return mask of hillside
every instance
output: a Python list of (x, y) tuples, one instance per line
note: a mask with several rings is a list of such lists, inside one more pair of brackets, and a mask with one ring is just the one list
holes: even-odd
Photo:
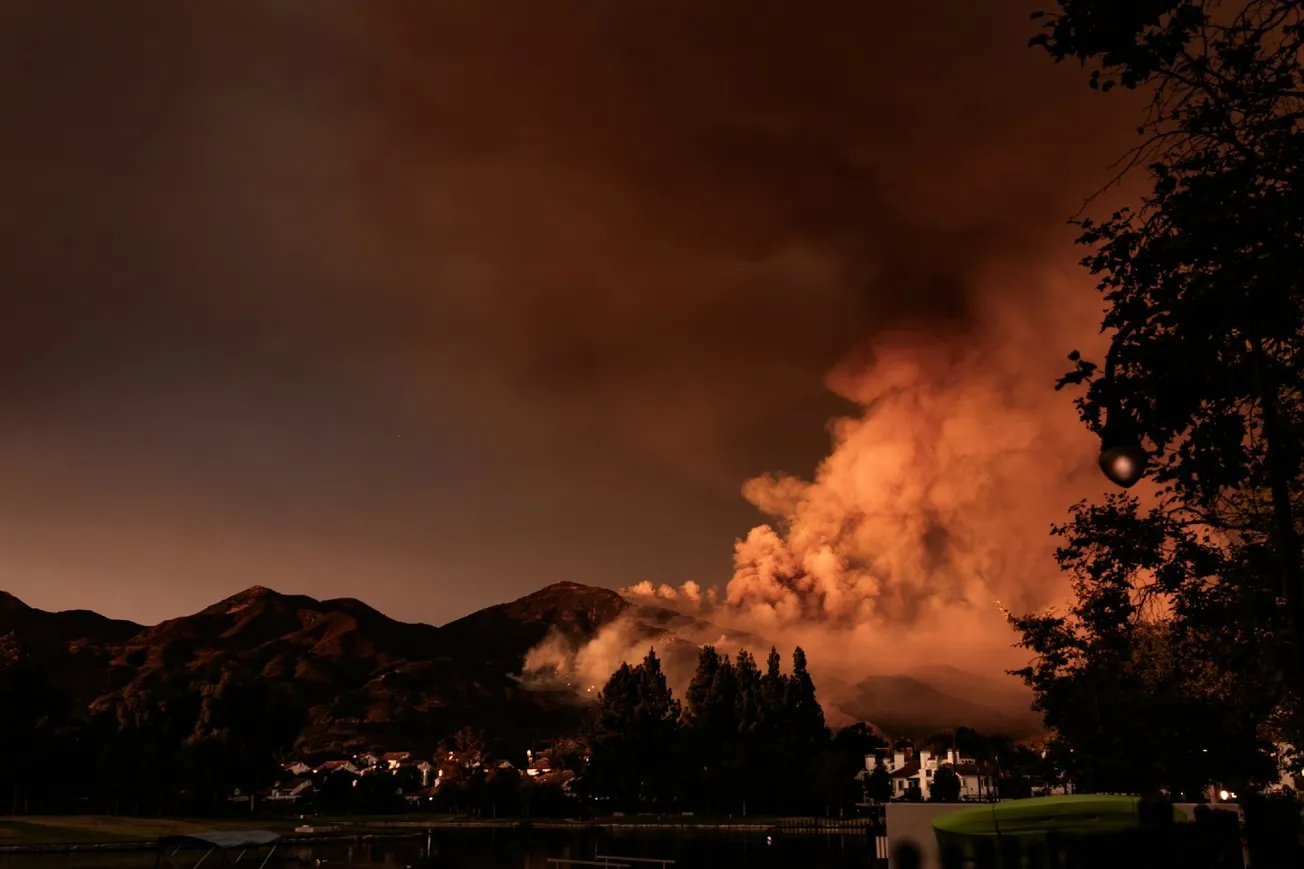
[(897, 675), (870, 676), (850, 687), (834, 693), (825, 701), (852, 719), (869, 721), (885, 732), (895, 735), (919, 737), (961, 726), (968, 726), (980, 731), (1020, 738), (1040, 730), (1040, 721), (1034, 713), (1021, 711), (1022, 705), (1012, 692), (993, 693), (995, 689), (985, 691), (984, 678), (964, 673), (967, 679), (954, 687), (955, 695), (913, 676)]
[[(137, 715), (142, 708), (194, 709), (199, 697), (225, 679), (239, 678), (303, 719), (296, 752), (307, 755), (399, 747), (430, 752), (441, 738), (465, 726), (477, 727), (510, 746), (577, 730), (587, 706), (574, 691), (573, 673), (536, 673), (521, 679), (527, 654), (546, 640), (564, 657), (597, 637), (617, 633), (625, 649), (641, 654), (642, 644), (657, 644), (673, 682), (687, 684), (700, 646), (712, 642), (727, 651), (741, 647), (764, 650), (770, 643), (667, 608), (632, 602), (610, 590), (560, 582), (519, 599), (484, 609), (440, 627), (397, 621), (353, 598), (322, 600), (253, 587), (192, 614), (147, 627), (82, 611), (44, 612), (0, 591), (0, 665), (22, 661), (70, 699), (74, 717)], [(892, 733), (926, 732), (960, 724), (1012, 733), (1028, 731), (1027, 717), (999, 711), (1019, 708), (1018, 689), (945, 667), (923, 676), (877, 676), (821, 693), (826, 707), (854, 720), (867, 720)]]

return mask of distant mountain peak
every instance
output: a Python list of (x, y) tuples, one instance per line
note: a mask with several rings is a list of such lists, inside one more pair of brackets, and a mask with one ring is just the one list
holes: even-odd
[(248, 598), (281, 597), (280, 593), (272, 589), (259, 585), (254, 585), (238, 593), (235, 597)]
[(533, 593), (535, 595), (547, 592), (560, 592), (564, 591), (575, 592), (594, 592), (616, 594), (609, 589), (584, 584), (571, 581), (560, 581), (544, 587)]
[(610, 589), (566, 581), (552, 584), (506, 604), (507, 608), (518, 611), (523, 608), (530, 609), (541, 606), (550, 610), (553, 605), (560, 604), (565, 608), (569, 609), (579, 605), (583, 610), (595, 607), (622, 609), (629, 604), (620, 594)]
[(0, 611), (22, 611), (29, 610), (32, 608), (17, 597), (6, 591), (0, 590)]
[(219, 614), (232, 615), (254, 606), (255, 604), (281, 600), (287, 596), (276, 591), (260, 585), (254, 585), (224, 599), (204, 611), (213, 614)]

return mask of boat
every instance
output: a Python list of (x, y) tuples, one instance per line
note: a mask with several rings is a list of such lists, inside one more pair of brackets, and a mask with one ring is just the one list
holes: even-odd
[[(1008, 839), (1015, 839), (1025, 846), (1034, 842), (1045, 842), (1048, 836), (1091, 837), (1140, 829), (1156, 821), (1164, 824), (1170, 811), (1173, 823), (1186, 823), (1189, 819), (1184, 812), (1170, 805), (1154, 804), (1134, 796), (1078, 794), (997, 802), (947, 813), (934, 818), (931, 822), (939, 849), (943, 852), (956, 849), (970, 857), (981, 843), (994, 847), (999, 854)], [(1156, 809), (1164, 814), (1156, 816), (1150, 813)]]

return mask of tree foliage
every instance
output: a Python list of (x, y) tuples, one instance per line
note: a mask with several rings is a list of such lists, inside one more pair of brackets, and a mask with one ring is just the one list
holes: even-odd
[(961, 796), (962, 784), (960, 777), (950, 764), (941, 764), (935, 773), (930, 788), (930, 799), (935, 802), (958, 802)]
[(669, 693), (653, 652), (640, 665), (618, 669), (603, 689), (589, 734), (592, 761), (582, 778), (586, 793), (627, 806), (671, 806), (716, 812), (759, 813), (779, 811), (821, 812), (852, 807), (863, 796), (854, 776), (864, 765), (864, 757), (883, 743), (863, 725), (845, 730), (834, 741), (827, 729), (802, 649), (794, 651), (791, 674), (784, 674), (778, 650), (770, 650), (764, 674), (750, 653), (743, 651), (733, 658), (708, 645), (700, 650), (697, 670), (686, 690), (682, 711)]
[(681, 709), (671, 692), (654, 650), (650, 650), (642, 663), (634, 667), (624, 664), (613, 673), (600, 694), (588, 735), (592, 761), (584, 778), (588, 792), (628, 806), (662, 803), (670, 799), (673, 791), (671, 777), (676, 766)]
[(1211, 781), (1261, 783), (1268, 779), (1267, 740), (1302, 736), (1298, 711), (1304, 647), (1290, 641), (1304, 626), (1298, 523), (1302, 486), (1299, 453), (1304, 424), (1300, 371), (1304, 356), (1304, 201), (1298, 181), (1304, 155), (1304, 75), (1300, 70), (1304, 9), (1294, 0), (1141, 0), (1131, 3), (1060, 0), (1033, 41), (1058, 61), (1076, 60), (1090, 68), (1089, 85), (1104, 92), (1119, 87), (1149, 94), (1136, 148), (1125, 157), (1119, 173), (1144, 172), (1150, 184), (1137, 207), (1118, 210), (1103, 220), (1081, 219), (1079, 242), (1092, 250), (1082, 263), (1095, 275), (1107, 307), (1102, 326), (1113, 340), (1103, 366), (1072, 352), (1074, 367), (1057, 385), (1086, 387), (1076, 402), (1085, 425), (1101, 436), (1135, 435), (1151, 455), (1155, 496), (1144, 509), (1136, 498), (1114, 497), (1098, 505), (1080, 504), (1056, 533), (1064, 539), (1056, 557), (1072, 579), (1076, 601), (1068, 612), (1015, 617), (1012, 621), (1037, 659), (1023, 672), (1057, 737), (1056, 747), (1082, 787), (1190, 792)]
[(866, 779), (866, 795), (872, 802), (885, 803), (891, 800), (893, 796), (892, 781), (886, 767), (880, 760)]
[(73, 716), (74, 700), (48, 680), (42, 668), (21, 657), (0, 668), (0, 794), (11, 811), (54, 812), (92, 808), (108, 813), (173, 814), (179, 812), (210, 813), (220, 808), (235, 789), (251, 791), (272, 783), (280, 774), (278, 759), (291, 746), (303, 723), (304, 711), (286, 691), (271, 688), (234, 666), (208, 673), (183, 671), (161, 678), (153, 689), (135, 690), (80, 716)]

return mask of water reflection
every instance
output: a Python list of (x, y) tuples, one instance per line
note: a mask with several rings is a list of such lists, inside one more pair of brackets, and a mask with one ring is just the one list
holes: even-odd
[[(621, 831), (581, 831), (460, 830), (439, 832), (415, 838), (358, 843), (281, 846), (268, 866), (319, 869), (378, 867), (389, 869), (597, 869), (589, 866), (548, 863), (549, 858), (592, 861), (596, 856), (675, 860), (672, 869), (794, 869), (863, 869), (873, 863), (873, 843), (854, 835), (791, 838), (734, 832), (684, 833)], [(30, 855), (0, 855), (0, 869), (141, 869), (154, 866), (155, 853), (108, 853), (92, 854)], [(264, 855), (249, 853), (238, 865), (257, 869)], [(197, 851), (188, 862), (177, 855), (176, 864), (189, 869), (203, 853)], [(660, 869), (657, 863), (633, 863), (633, 869)]]

